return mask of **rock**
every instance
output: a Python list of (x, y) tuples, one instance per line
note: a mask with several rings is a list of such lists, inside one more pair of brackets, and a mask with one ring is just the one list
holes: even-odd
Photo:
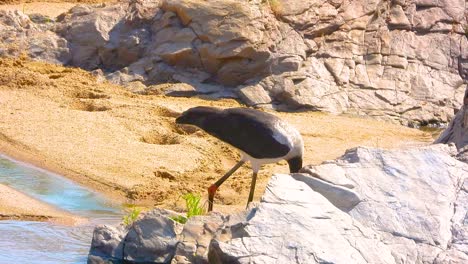
[(386, 65), (392, 66), (398, 68), (406, 69), (408, 65), (408, 62), (406, 58), (395, 55), (391, 55), (387, 57), (386, 61)]
[(178, 215), (170, 211), (157, 209), (145, 215), (136, 221), (128, 227), (120, 226), (116, 227), (100, 226), (95, 229), (88, 259), (88, 263), (101, 263), (111, 261), (129, 261), (133, 263), (170, 263), (175, 254), (177, 246), (179, 242), (176, 237), (176, 233), (178, 230), (177, 224), (168, 217)]
[(453, 237), (451, 242), (453, 248), (459, 251), (463, 252), (468, 255), (468, 218), (466, 205), (468, 204), (468, 180), (466, 177), (464, 181), (461, 185), (455, 205), (455, 213), (452, 219), (452, 231)]
[[(422, 243), (434, 246), (442, 246), (446, 248), (451, 238), (451, 218), (446, 216), (453, 214), (453, 204), (457, 196), (458, 182), (468, 175), (467, 167), (445, 154), (443, 146), (435, 146), (431, 148), (408, 151), (384, 151), (360, 148), (348, 151), (342, 158), (348, 168), (345, 175), (357, 184), (355, 191), (361, 195), (364, 202), (360, 203), (349, 212), (354, 218), (365, 224), (375, 226), (378, 230), (413, 240), (417, 243)], [(372, 177), (362, 178), (362, 175), (372, 175)]]
[(104, 225), (95, 227), (93, 234), (93, 237), (89, 254), (89, 258), (88, 262), (89, 264), (106, 262), (104, 261), (109, 260), (115, 260), (122, 259), (123, 253), (123, 240), (125, 236), (128, 231), (125, 227), (121, 225), (116, 227)]
[(270, 96), (266, 90), (260, 85), (256, 85), (240, 87), (238, 90), (238, 93), (240, 97), (247, 105), (251, 106), (255, 106), (261, 104), (268, 104), (272, 102), (272, 100)]
[(325, 61), (325, 65), (330, 72), (331, 72), (335, 79), (336, 83), (340, 84), (341, 85), (347, 84), (349, 81), (350, 70), (348, 69), (350, 68), (345, 65), (345, 60), (343, 59), (330, 58)]
[(99, 7), (94, 9), (90, 7), (78, 5), (71, 9), (66, 13), (61, 15), (58, 19), (59, 23), (56, 32), (66, 39), (73, 46), (71, 51), (72, 57), (71, 64), (80, 67), (90, 70), (96, 69), (102, 62), (98, 53), (104, 53), (103, 49), (111, 39), (111, 32), (125, 14), (123, 6), (119, 5)]
[(110, 81), (121, 84), (138, 81), (147, 86), (168, 82), (186, 82), (195, 88), (194, 94), (208, 94), (213, 98), (226, 97), (239, 98), (249, 105), (289, 110), (310, 109), (339, 113), (351, 113), (395, 121), (405, 124), (447, 123), (461, 106), (458, 95), (464, 92), (468, 74), (468, 43), (464, 26), (468, 23), (465, 13), (465, 4), (463, 0), (425, 1), (415, 0), (390, 2), (373, 0), (349, 1), (336, 0), (326, 1), (309, 0), (300, 2), (289, 0), (262, 1), (208, 0), (129, 0), (94, 6), (78, 5), (52, 22), (36, 15), (29, 17), (19, 12), (3, 12), (0, 16), (0, 55), (19, 56), (25, 49), (31, 58), (81, 67), (90, 70), (101, 68)]
[(18, 11), (0, 11), (0, 37), (1, 41), (0, 48), (0, 56), (17, 56), (24, 54), (33, 59), (38, 60), (42, 60), (54, 63), (62, 64), (66, 64), (70, 61), (71, 56), (67, 40), (59, 36), (52, 31), (54, 28), (54, 21), (41, 16), (33, 15), (31, 18)]
[(348, 188), (335, 185), (319, 179), (314, 177), (311, 177), (305, 174), (295, 174), (291, 176), (297, 180), (301, 181), (305, 183), (313, 190), (321, 194), (322, 195), (337, 208), (345, 212), (348, 212), (354, 208), (358, 204), (362, 201), (358, 194), (352, 190)]
[(116, 260), (122, 254), (137, 263), (155, 259), (161, 263), (261, 263), (422, 263), (465, 263), (468, 259), (468, 165), (453, 158), (457, 151), (454, 145), (439, 144), (414, 149), (388, 150), (361, 147), (349, 150), (339, 159), (314, 166), (306, 166), (301, 173), (289, 175), (277, 174), (272, 177), (260, 202), (251, 204), (247, 210), (239, 214), (227, 215), (215, 214), (190, 218), (182, 229), (166, 217), (174, 213), (157, 209), (135, 222), (130, 229), (100, 227), (96, 229), (89, 257), (89, 264), (105, 260)]
[(468, 146), (468, 85), (463, 99), (463, 105), (452, 120), (449, 125), (434, 143), (442, 143), (446, 144), (451, 143), (455, 143), (456, 147), (460, 150), (460, 154), (466, 152), (461, 150)]
[(221, 214), (214, 213), (207, 216), (197, 216), (190, 218), (184, 226), (182, 231), (178, 236), (180, 242), (177, 247), (175, 259), (177, 263), (207, 263), (208, 248), (211, 240), (215, 237), (220, 228), (224, 227), (226, 220)]
[[(378, 234), (354, 220), (347, 214), (334, 207), (329, 201), (302, 182), (295, 179), (288, 175), (274, 175), (268, 185), (260, 205), (249, 213), (247, 222), (239, 227), (240, 236), (234, 237), (228, 241), (213, 240), (210, 245), (209, 259), (210, 263), (268, 263), (272, 262), (285, 263), (395, 263), (391, 253), (385, 245), (380, 242)], [(276, 219), (268, 222), (267, 219)]]
[(389, 25), (396, 28), (408, 29), (412, 26), (411, 25), (408, 19), (405, 14), (401, 5), (396, 5), (391, 8), (390, 13)]
[(301, 169), (300, 173), (305, 173), (322, 180), (330, 183), (336, 185), (352, 189), (355, 187), (355, 183), (347, 178), (345, 175), (345, 170), (339, 166), (335, 164), (331, 163), (325, 163), (318, 166), (306, 166)]
[(176, 249), (178, 242), (174, 228), (174, 221), (166, 217), (155, 217), (149, 214), (143, 218), (131, 226), (131, 227), (124, 240), (123, 259), (135, 262), (170, 263), (175, 254)]
[[(274, 176), (268, 185), (261, 204), (251, 212), (247, 222), (239, 226), (241, 235), (225, 241), (219, 239), (213, 240), (210, 246), (209, 260), (214, 263), (233, 262), (237, 263), (279, 261), (283, 263), (297, 262), (320, 263), (324, 262), (337, 263), (418, 263), (462, 263), (468, 260), (466, 253), (466, 216), (468, 208), (466, 201), (466, 184), (468, 173), (468, 166), (455, 160), (451, 155), (454, 151), (450, 146), (436, 145), (417, 149), (389, 151), (365, 148), (351, 150), (338, 160), (321, 165), (307, 167), (311, 170), (324, 165), (341, 167), (336, 177), (344, 177), (355, 184), (354, 190), (363, 200), (351, 208), (347, 214), (334, 207), (327, 194), (317, 195), (312, 185), (303, 185), (309, 179), (299, 173), (293, 176), (281, 175)], [(351, 249), (340, 243), (341, 239), (348, 239), (348, 233), (358, 241), (347, 243), (356, 246)], [(372, 252), (376, 255), (353, 255), (351, 251), (356, 249), (365, 254)], [(353, 233), (356, 227), (363, 232)], [(327, 245), (328, 241), (333, 241), (334, 245)], [(371, 247), (364, 250), (358, 246)], [(340, 260), (341, 253), (347, 256)], [(322, 237), (328, 237), (327, 241), (322, 241)], [(274, 222), (264, 221), (275, 218)], [(334, 252), (329, 257), (326, 252)], [(350, 261), (350, 255), (356, 258)], [(327, 234), (320, 234), (327, 229)], [(296, 242), (297, 236), (302, 241)]]

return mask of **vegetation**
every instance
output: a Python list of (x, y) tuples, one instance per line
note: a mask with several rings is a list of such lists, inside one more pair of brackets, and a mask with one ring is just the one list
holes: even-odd
[[(201, 215), (205, 214), (205, 211), (201, 204), (201, 195), (192, 193), (188, 193), (182, 196), (185, 201), (187, 211), (185, 216), (177, 216), (169, 217), (173, 220), (180, 223), (185, 224), (189, 218), (194, 216)], [(129, 205), (130, 210), (128, 214), (123, 217), (123, 224), (126, 226), (132, 225), (138, 218), (142, 209), (132, 205)]]
[(275, 15), (280, 15), (282, 13), (283, 9), (282, 2), (281, 4), (280, 0), (263, 0), (262, 2), (268, 5), (272, 11)]
[(175, 216), (170, 218), (175, 221), (180, 223), (185, 224), (190, 217), (198, 215), (202, 215), (206, 213), (204, 209), (201, 205), (201, 196), (198, 194), (188, 193), (182, 196), (182, 197), (185, 201), (187, 210), (186, 215), (186, 217), (182, 216)]
[(131, 211), (128, 214), (123, 217), (123, 222), (125, 226), (128, 226), (133, 224), (137, 219), (141, 211), (141, 208), (135, 207), (133, 207)]

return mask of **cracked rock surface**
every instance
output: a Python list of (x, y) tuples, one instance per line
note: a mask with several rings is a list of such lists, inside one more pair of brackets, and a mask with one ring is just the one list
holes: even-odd
[(458, 153), (457, 158), (462, 161), (468, 163), (468, 86), (463, 99), (463, 105), (461, 109), (457, 113), (449, 125), (434, 143), (442, 143), (446, 144), (450, 143), (454, 143), (458, 149)]
[[(151, 234), (161, 234), (138, 246), (145, 247), (164, 244), (160, 241), (173, 241), (166, 244), (166, 250), (138, 250), (143, 254), (150, 254), (150, 258), (156, 259), (155, 252), (171, 252), (161, 256), (173, 256), (171, 263), (390, 263), (468, 263), (468, 165), (454, 158), (457, 152), (455, 145), (438, 145), (400, 150), (385, 150), (361, 147), (349, 150), (339, 159), (322, 164), (303, 168), (302, 173), (289, 175), (277, 174), (272, 177), (260, 202), (251, 205), (249, 209), (240, 214), (227, 216), (216, 214), (191, 218), (182, 229), (171, 223), (164, 225), (154, 225)], [(122, 255), (122, 247), (120, 241), (126, 241), (131, 232), (121, 235), (121, 229), (112, 227), (96, 229), (90, 253), (90, 260), (108, 255)], [(167, 215), (155, 211), (136, 222), (135, 227), (150, 221), (146, 218), (165, 218), (151, 221), (158, 223), (169, 221)], [(134, 254), (133, 259), (146, 259)]]
[[(313, 172), (314, 176), (300, 175), (277, 175), (273, 177), (259, 206), (251, 211), (245, 223), (235, 232), (240, 234), (227, 241), (213, 240), (210, 249), (210, 261), (214, 263), (273, 263), (277, 262), (286, 263), (465, 263), (468, 259), (467, 245), (468, 209), (466, 186), (468, 179), (468, 166), (452, 157), (456, 151), (453, 146), (441, 145), (409, 150), (394, 150), (390, 151), (367, 148), (352, 149), (339, 159), (322, 165), (305, 167), (304, 172)], [(360, 201), (350, 208), (340, 210), (331, 203), (343, 192), (333, 193), (322, 192), (330, 187), (306, 184), (305, 177), (316, 177), (336, 186), (346, 181), (349, 187), (353, 186), (352, 191), (358, 194)]]
[(210, 245), (209, 262), (214, 263), (394, 263), (390, 250), (382, 243), (379, 235), (375, 232), (356, 221), (349, 215), (335, 207), (323, 196), (313, 190), (305, 183), (294, 179), (289, 175), (274, 175), (270, 182), (259, 206), (251, 210), (244, 224), (230, 228), (233, 229), (239, 228), (230, 240), (223, 242), (219, 240), (213, 240)]
[(117, 3), (92, 6), (80, 5), (59, 16), (56, 21), (38, 16), (26, 16), (20, 12), (0, 12), (0, 36), (2, 40), (0, 54), (16, 56), (24, 50), (32, 58), (81, 67), (88, 70), (100, 69), (109, 80), (126, 85), (138, 82), (144, 83), (150, 90), (152, 85), (165, 82), (184, 82), (190, 84), (192, 88), (166, 92), (179, 96), (205, 94), (215, 97), (237, 97), (249, 105), (287, 109), (308, 108), (337, 113), (351, 113), (412, 124), (446, 123), (463, 104), (458, 100), (464, 92), (468, 77), (468, 42), (466, 37), (468, 11), (465, 0), (432, 1), (410, 0), (406, 1), (290, 0), (263, 1), (258, 0), (131, 0)]

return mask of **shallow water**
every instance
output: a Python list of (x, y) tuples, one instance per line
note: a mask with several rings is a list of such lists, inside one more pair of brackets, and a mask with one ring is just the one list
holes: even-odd
[(48, 203), (77, 215), (89, 218), (90, 222), (85, 225), (72, 227), (40, 222), (24, 221), (0, 221), (0, 264), (7, 263), (86, 263), (94, 226), (103, 223), (118, 223), (121, 219), (120, 205), (113, 204), (102, 196), (83, 187), (63, 177), (29, 165), (17, 162), (0, 155), (0, 182), (37, 199)]

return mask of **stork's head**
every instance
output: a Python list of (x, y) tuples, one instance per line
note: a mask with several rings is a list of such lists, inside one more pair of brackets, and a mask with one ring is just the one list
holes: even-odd
[(184, 112), (176, 119), (176, 123), (179, 124), (185, 124), (194, 125), (200, 127), (202, 126), (204, 120), (208, 117), (217, 114), (222, 110), (217, 108), (212, 107), (198, 106), (199, 107), (194, 107), (189, 109)]
[(302, 164), (303, 160), (302, 161), (302, 156), (297, 156), (292, 158), (288, 160), (287, 159), (288, 166), (289, 164), (290, 173), (298, 173), (301, 168), (302, 168)]

